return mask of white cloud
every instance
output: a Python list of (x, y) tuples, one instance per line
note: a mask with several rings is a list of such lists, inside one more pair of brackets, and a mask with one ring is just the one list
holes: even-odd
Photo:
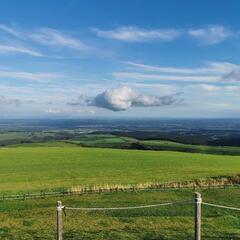
[(131, 62), (125, 62), (128, 66), (132, 67), (129, 70), (129, 68), (125, 71), (114, 72), (113, 75), (117, 79), (145, 81), (149, 80), (164, 81), (170, 81), (193, 82), (212, 83), (223, 82), (240, 82), (240, 66), (238, 65), (226, 62), (206, 62), (203, 67), (194, 67), (190, 68), (178, 67), (165, 67), (148, 65), (139, 63)]
[(7, 45), (0, 44), (0, 53), (16, 53), (25, 54), (37, 57), (42, 57), (43, 55), (39, 52), (23, 47)]
[(46, 113), (50, 113), (57, 114), (63, 112), (59, 109), (55, 109), (49, 108), (50, 109), (46, 109), (45, 112)]
[(90, 48), (89, 46), (83, 43), (79, 40), (70, 36), (67, 35), (55, 29), (47, 28), (42, 28), (38, 30), (31, 34), (28, 34), (28, 38), (29, 37), (40, 44), (48, 46), (64, 47), (69, 48), (80, 50), (89, 50)]
[[(100, 93), (92, 99), (86, 99), (85, 102), (87, 106), (94, 106), (103, 108), (108, 109), (114, 111), (123, 111), (128, 109), (131, 107), (139, 107), (162, 106), (167, 106), (180, 103), (181, 100), (178, 99), (176, 94), (169, 95), (160, 97), (149, 95), (139, 93), (131, 88), (126, 86), (121, 87), (113, 88)], [(80, 101), (74, 102), (68, 104), (73, 106), (84, 105), (81, 98)]]
[(61, 78), (64, 76), (56, 73), (37, 73), (29, 72), (5, 71), (1, 71), (0, 69), (0, 77), (10, 78), (15, 79), (27, 80), (40, 81), (52, 80), (54, 79)]
[(174, 28), (168, 29), (146, 29), (140, 28), (133, 26), (124, 26), (109, 30), (104, 30), (95, 28), (91, 29), (100, 37), (112, 39), (129, 42), (150, 42), (155, 40), (164, 41), (170, 41), (175, 39), (182, 35), (182, 36), (187, 35), (200, 41), (204, 44), (208, 45), (215, 44), (219, 43), (236, 34), (231, 31), (220, 25), (215, 25), (217, 26), (212, 26), (203, 28), (183, 29), (178, 29)]
[(226, 62), (208, 62), (207, 61), (206, 66), (197, 68), (189, 68), (169, 67), (161, 67), (148, 65), (129, 61), (125, 63), (129, 65), (146, 71), (150, 71), (166, 73), (170, 73), (187, 74), (224, 74), (228, 73), (234, 69), (239, 67), (238, 65)]
[(10, 27), (3, 24), (0, 24), (0, 30), (12, 35), (16, 37), (20, 37), (21, 33), (18, 31)]
[(206, 28), (201, 28), (191, 29), (187, 32), (190, 36), (199, 40), (204, 44), (210, 45), (219, 43), (223, 41), (229, 37), (233, 35), (233, 33), (222, 26), (213, 26)]
[(170, 41), (178, 37), (181, 33), (181, 31), (174, 29), (143, 29), (131, 26), (127, 27), (119, 27), (115, 29), (111, 30), (105, 30), (95, 29), (97, 28), (91, 29), (100, 37), (114, 39), (122, 41), (133, 42), (148, 42), (156, 40), (165, 41)]
[[(27, 31), (28, 30), (21, 30), (17, 29), (1, 24), (0, 25), (0, 31), (4, 31), (4, 32), (13, 36), (19, 40), (20, 40), (26, 44), (32, 44), (43, 45), (49, 47), (61, 48), (78, 50), (79, 51), (86, 51), (90, 52), (94, 50), (96, 51), (96, 49), (84, 43), (80, 40), (77, 38), (71, 36), (65, 32), (50, 28), (40, 28)], [(19, 52), (29, 54), (35, 56), (42, 56), (42, 54), (38, 53), (38, 52), (27, 49), (14, 46), (10, 47), (7, 49), (5, 46), (5, 52)]]
[(173, 81), (192, 82), (218, 82), (220, 81), (220, 77), (218, 76), (205, 76), (189, 75), (185, 76), (181, 75), (171, 75), (155, 74), (151, 74), (136, 72), (114, 72), (113, 75), (115, 78), (129, 80), (143, 80), (141, 81), (147, 80)]

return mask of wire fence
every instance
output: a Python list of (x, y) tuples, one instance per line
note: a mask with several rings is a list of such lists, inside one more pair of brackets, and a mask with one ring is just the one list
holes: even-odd
[(240, 208), (233, 207), (221, 205), (211, 203), (203, 202), (201, 203), (204, 205), (205, 205), (213, 207), (222, 208), (231, 210), (240, 211)]
[(240, 188), (240, 184), (224, 184), (212, 185), (214, 184), (198, 185), (193, 183), (188, 186), (180, 185), (182, 184), (177, 184), (173, 186), (162, 184), (156, 187), (143, 187), (141, 188), (133, 185), (132, 187), (124, 188), (117, 188), (119, 187), (111, 188), (105, 188), (85, 187), (78, 191), (72, 191), (71, 189), (67, 188), (63, 188), (57, 191), (43, 191), (35, 193), (28, 193), (14, 194), (8, 195), (10, 194), (4, 194), (0, 195), (0, 201), (22, 200), (33, 199), (43, 198), (54, 197), (59, 197), (70, 196), (86, 194), (97, 193), (114, 192), (118, 192), (125, 191), (123, 192), (142, 191), (154, 191), (177, 190), (186, 190), (193, 189), (191, 190), (204, 189), (217, 189), (224, 188), (222, 189), (235, 188)]
[(126, 210), (139, 209), (150, 208), (154, 208), (162, 206), (166, 206), (171, 205), (183, 203), (192, 202), (192, 200), (187, 200), (183, 201), (169, 202), (164, 203), (148, 205), (131, 206), (129, 207), (121, 207), (99, 208), (80, 208), (64, 206), (63, 209), (64, 210), (72, 210), (89, 211), (102, 211), (119, 210)]
[[(189, 204), (189, 203), (194, 206), (195, 213), (194, 220), (194, 240), (201, 240), (201, 235), (202, 215), (201, 217), (202, 211), (202, 206), (207, 206), (213, 208), (220, 208), (232, 211), (240, 212), (240, 208), (232, 206), (220, 205), (221, 204), (210, 203), (202, 201), (202, 199), (201, 194), (196, 192), (195, 195), (194, 199), (189, 199), (181, 201), (167, 202), (165, 202), (157, 204), (139, 205), (135, 206), (119, 207), (94, 207), (88, 208), (84, 207), (80, 207), (64, 206), (61, 201), (58, 201), (56, 211), (57, 209), (57, 240), (63, 240), (63, 214), (67, 215), (66, 214), (67, 211), (77, 211), (88, 212), (107, 211), (105, 212), (112, 211), (119, 211), (126, 210), (143, 209), (156, 208), (166, 206), (172, 206), (180, 204)], [(207, 240), (207, 236), (203, 236), (206, 237)]]

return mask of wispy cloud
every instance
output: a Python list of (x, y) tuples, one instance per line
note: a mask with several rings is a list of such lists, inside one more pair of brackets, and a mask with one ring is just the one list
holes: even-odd
[(166, 73), (170, 73), (189, 74), (225, 74), (229, 72), (238, 67), (238, 65), (226, 62), (207, 62), (205, 67), (195, 68), (189, 68), (169, 67), (163, 67), (148, 65), (129, 61), (125, 64), (147, 71), (159, 72)]
[(228, 91), (232, 92), (233, 91), (238, 91), (239, 93), (240, 87), (240, 86), (232, 85), (221, 86), (215, 85), (206, 84), (202, 84), (201, 87), (205, 90), (209, 92), (224, 91)]
[(209, 45), (216, 44), (221, 42), (233, 35), (233, 32), (232, 32), (224, 27), (222, 26), (210, 26), (212, 27), (202, 28), (190, 29), (188, 32), (188, 34), (192, 37), (197, 39), (201, 41), (201, 43)]
[(27, 48), (19, 46), (15, 46), (9, 45), (0, 44), (0, 53), (4, 53), (4, 54), (8, 53), (12, 53), (25, 54), (37, 57), (41, 57), (44, 55), (39, 52), (28, 48)]
[(145, 73), (133, 72), (114, 72), (113, 75), (116, 78), (120, 79), (137, 80), (156, 80), (169, 81), (167, 80), (174, 81), (193, 82), (216, 82), (220, 81), (220, 78), (217, 76), (207, 76), (185, 75), (184, 76), (180, 75), (169, 75)]
[(146, 29), (140, 28), (133, 26), (124, 26), (118, 27), (114, 29), (109, 30), (105, 30), (96, 28), (91, 28), (99, 37), (112, 39), (129, 42), (150, 42), (158, 40), (159, 41), (171, 41), (181, 36), (189, 36), (198, 40), (205, 45), (210, 45), (219, 43), (232, 36), (236, 34), (233, 31), (229, 30), (225, 27), (220, 25), (215, 25), (215, 26), (187, 29), (189, 28), (181, 29), (176, 28), (166, 29)]
[(26, 36), (32, 39), (38, 43), (43, 45), (50, 46), (63, 47), (75, 49), (80, 50), (89, 50), (90, 48), (91, 47), (87, 45), (82, 42), (78, 39), (74, 38), (55, 29), (47, 28), (42, 28), (37, 30), (33, 33), (29, 34)]
[(240, 78), (240, 66), (238, 65), (226, 62), (208, 62), (202, 67), (194, 68), (166, 67), (148, 65), (139, 63), (131, 62), (126, 62), (127, 65), (132, 67), (131, 71), (124, 71), (114, 72), (113, 75), (115, 78), (129, 80), (142, 80), (140, 81), (149, 80), (173, 81), (192, 82), (212, 83), (219, 82), (239, 82)]
[[(83, 52), (87, 52), (98, 51), (93, 47), (84, 43), (79, 39), (70, 35), (64, 31), (59, 30), (51, 28), (39, 28), (30, 30), (26, 30), (18, 29), (2, 24), (0, 24), (0, 31), (4, 32), (14, 38), (9, 40), (17, 40), (23, 43), (23, 45), (28, 45), (37, 47), (44, 46), (50, 48), (54, 50), (61, 49), (61, 50), (66, 49), (72, 49)], [(34, 51), (28, 48), (24, 47), (20, 47), (17, 45), (12, 44), (11, 46), (6, 45), (0, 45), (0, 52), (10, 53), (21, 53), (30, 55), (38, 57), (43, 55), (39, 51)]]
[(16, 37), (21, 37), (22, 33), (21, 35), (21, 31), (20, 33), (19, 31), (14, 29), (14, 28), (7, 26), (3, 24), (0, 24), (0, 30), (5, 32)]
[(132, 26), (128, 26), (130, 27), (119, 27), (115, 29), (111, 30), (104, 30), (93, 28), (92, 30), (100, 37), (119, 40), (123, 41), (132, 42), (149, 42), (157, 40), (162, 41), (170, 41), (176, 38), (180, 35), (181, 35), (181, 31), (180, 30), (172, 29), (147, 29), (139, 28)]
[(60, 74), (54, 73), (38, 73), (28, 72), (10, 71), (1, 71), (0, 69), (0, 77), (15, 79), (27, 80), (38, 81), (45, 81), (52, 80), (60, 78), (63, 78), (64, 76)]

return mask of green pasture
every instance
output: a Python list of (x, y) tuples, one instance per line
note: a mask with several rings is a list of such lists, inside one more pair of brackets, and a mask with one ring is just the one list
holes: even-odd
[(225, 155), (240, 155), (240, 147), (220, 146), (213, 146), (199, 145), (185, 144), (171, 141), (161, 140), (137, 140), (137, 139), (109, 134), (85, 134), (76, 136), (71, 139), (66, 141), (67, 142), (75, 144), (86, 147), (90, 147), (113, 148), (118, 148), (141, 149), (147, 150), (176, 151), (181, 152), (200, 153), (212, 154)]
[(84, 133), (78, 130), (64, 130), (60, 131), (46, 131), (24, 132), (0, 132), (0, 146), (11, 146), (25, 144), (23, 145), (42, 144), (48, 147), (48, 144), (52, 146), (54, 142), (60, 143), (60, 142), (72, 144), (79, 146), (86, 147), (112, 148), (123, 149), (140, 149), (147, 150), (170, 151), (198, 153), (214, 154), (223, 155), (240, 155), (240, 147), (220, 146), (211, 146), (197, 145), (185, 144), (171, 141), (161, 140), (140, 140), (133, 138), (111, 134), (97, 133)]
[[(192, 203), (184, 203), (171, 206), (167, 206), (154, 208), (104, 212), (86, 212), (66, 210), (66, 216), (63, 217), (64, 240), (113, 240), (177, 240), (192, 240), (194, 235), (194, 207)], [(193, 200), (194, 193), (191, 190), (155, 191), (89, 194), (59, 198), (53, 198), (19, 201), (6, 201), (0, 202), (0, 240), (38, 240), (38, 239), (51, 240), (55, 239), (56, 213), (55, 206), (57, 200), (61, 200), (65, 206), (82, 207), (108, 207), (133, 206), (151, 204), (156, 204), (171, 201)], [(240, 213), (236, 211), (213, 208), (206, 206), (202, 206), (202, 239), (214, 239), (235, 240), (240, 239)], [(210, 190), (201, 190), (203, 201), (217, 203), (230, 206), (240, 207), (239, 202), (239, 189), (214, 189)]]
[(226, 156), (164, 151), (152, 151), (130, 150), (111, 149), (101, 148), (84, 148), (69, 144), (60, 143), (60, 146), (54, 142), (51, 144), (40, 144), (0, 148), (0, 193), (10, 193), (29, 192), (45, 190), (52, 190), (63, 187), (86, 186), (113, 184), (133, 184), (153, 182), (172, 182), (190, 180), (218, 176), (239, 174), (240, 170), (240, 156)]

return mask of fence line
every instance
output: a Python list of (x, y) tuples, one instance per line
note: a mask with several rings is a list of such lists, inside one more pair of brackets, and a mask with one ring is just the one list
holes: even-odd
[(193, 185), (188, 187), (184, 186), (166, 186), (162, 185), (161, 187), (157, 188), (138, 188), (133, 186), (132, 188), (128, 188), (124, 189), (120, 188), (105, 189), (103, 188), (95, 189), (89, 188), (83, 189), (80, 191), (69, 191), (69, 189), (64, 189), (60, 191), (56, 191), (48, 192), (43, 191), (39, 193), (27, 193), (11, 195), (0, 195), (0, 201), (20, 200), (33, 199), (41, 198), (54, 197), (68, 196), (86, 194), (95, 193), (114, 192), (125, 191), (123, 192), (142, 191), (155, 191), (176, 190), (185, 190), (194, 189), (192, 190), (201, 189), (210, 189), (231, 188), (239, 188), (240, 184), (231, 184), (215, 185), (209, 184), (207, 185), (201, 186), (197, 185)]
[(65, 210), (70, 210), (91, 211), (104, 211), (125, 210), (141, 209), (146, 208), (152, 208), (170, 205), (188, 203), (194, 203), (195, 207), (195, 215), (194, 240), (201, 240), (201, 209), (202, 205), (204, 205), (214, 207), (227, 209), (231, 210), (240, 211), (240, 208), (227, 206), (216, 204), (205, 202), (202, 201), (201, 193), (195, 192), (194, 202), (192, 199), (188, 200), (161, 203), (157, 204), (143, 205), (136, 206), (122, 207), (113, 207), (105, 208), (107, 207), (97, 208), (99, 207), (89, 208), (73, 207), (63, 206), (61, 201), (58, 201), (56, 211), (57, 209), (57, 240), (63, 240), (63, 221), (62, 217), (63, 215), (63, 211), (65, 214)]

